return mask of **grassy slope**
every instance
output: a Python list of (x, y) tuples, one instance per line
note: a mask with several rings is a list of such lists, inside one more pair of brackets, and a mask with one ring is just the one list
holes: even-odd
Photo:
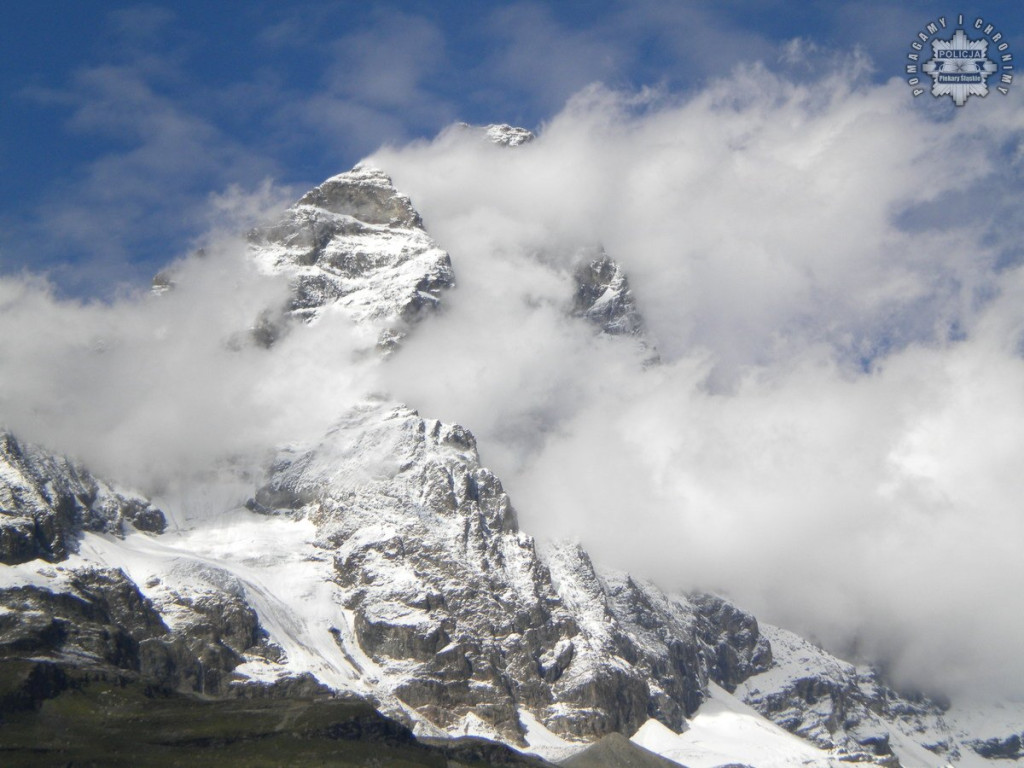
[(119, 686), (108, 682), (94, 682), (44, 701), (38, 711), (6, 712), (0, 725), (0, 764), (6, 768), (61, 766), (116, 768), (168, 767), (273, 768), (316, 766), (386, 766), (395, 768), (499, 765), (540, 767), (545, 764), (496, 745), (457, 741), (441, 748), (418, 743), (405, 728), (382, 717), (368, 703), (335, 699), (253, 699), (207, 700), (182, 696), (148, 696), (140, 685)]

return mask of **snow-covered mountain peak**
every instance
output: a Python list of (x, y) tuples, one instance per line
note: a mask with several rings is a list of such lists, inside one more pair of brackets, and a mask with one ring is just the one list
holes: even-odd
[(301, 197), (295, 205), (318, 208), (331, 213), (347, 215), (366, 224), (388, 226), (393, 228), (422, 229), (423, 225), (408, 196), (397, 191), (390, 177), (381, 170), (370, 165), (358, 164), (351, 170), (331, 177)]
[(531, 142), (535, 139), (535, 135), (527, 129), (506, 124), (491, 124), (486, 126), (486, 135), (489, 140), (494, 143), (503, 146), (514, 147)]
[(304, 195), (277, 223), (253, 230), (249, 235), (250, 253), (260, 268), (268, 273), (287, 275), (293, 288), (287, 313), (297, 318), (313, 322), (329, 307), (376, 331), (381, 348), (390, 349), (423, 314), (437, 308), (442, 292), (455, 284), (449, 255), (430, 238), (408, 197), (395, 189), (389, 177), (378, 169), (358, 164), (352, 171), (336, 175)]
[(469, 132), (484, 141), (504, 147), (516, 147), (533, 141), (537, 136), (527, 129), (506, 124), (475, 125), (463, 122), (455, 124), (454, 128), (461, 132)]
[[(433, 419), (387, 397), (365, 393), (341, 418), (316, 424), (319, 436), (276, 449), (274, 461), (242, 479), (242, 494), (204, 514), (165, 517), (145, 499), (116, 490), (72, 462), (0, 436), (0, 663), (37, 674), (0, 691), (0, 701), (61, 696), (60, 675), (79, 666), (181, 692), (209, 695), (300, 696), (313, 692), (358, 695), (427, 736), (474, 734), (536, 749), (569, 750), (615, 732), (694, 768), (736, 763), (784, 768), (863, 762), (894, 768), (937, 768), (948, 761), (975, 768), (990, 758), (1021, 758), (1022, 710), (1007, 709), (1000, 720), (954, 716), (929, 700), (899, 696), (873, 671), (848, 664), (713, 595), (667, 593), (651, 582), (602, 568), (579, 545), (538, 545), (520, 526), (512, 500), (497, 475), (483, 465), (475, 436), (466, 427)], [(276, 222), (249, 233), (250, 255), (264, 272), (286, 276), (293, 288), (287, 308), (252, 307), (267, 322), (266, 345), (272, 348), (281, 325), (302, 333), (328, 313), (344, 315), (387, 349), (437, 307), (455, 280), (449, 255), (429, 236), (412, 202), (381, 169), (360, 164), (307, 192)], [(624, 336), (646, 346), (644, 323), (623, 268), (601, 249), (585, 249), (572, 270), (557, 273), (573, 289), (564, 311), (610, 336)], [(473, 139), (513, 147), (533, 139), (525, 129), (497, 125), (473, 128)], [(503, 150), (483, 146), (478, 153), (502, 156)], [(422, 376), (438, 366), (428, 354)]]
[(585, 318), (610, 335), (622, 335), (641, 336), (644, 332), (644, 323), (625, 273), (621, 266), (602, 249), (582, 255), (574, 270), (575, 291), (571, 311), (573, 315)]

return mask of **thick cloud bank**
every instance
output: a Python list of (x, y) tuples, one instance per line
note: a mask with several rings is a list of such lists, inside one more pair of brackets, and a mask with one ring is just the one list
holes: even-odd
[[(1024, 694), (1023, 566), (1024, 499), (1024, 278), (1020, 230), (1023, 110), (997, 95), (955, 111), (933, 100), (912, 100), (904, 84), (850, 85), (857, 61), (816, 82), (793, 82), (756, 67), (682, 100), (657, 92), (619, 93), (596, 87), (580, 93), (529, 144), (508, 150), (454, 128), (432, 142), (382, 150), (373, 158), (413, 200), (432, 236), (451, 253), (459, 285), (389, 360), (355, 362), (353, 332), (340, 315), (288, 334), (269, 351), (241, 340), (261, 309), (282, 304), (288, 286), (251, 269), (239, 244), (214, 237), (207, 256), (179, 263), (173, 292), (100, 304), (59, 302), (33, 278), (0, 282), (0, 421), (23, 437), (81, 457), (97, 472), (215, 513), (231, 495), (202, 494), (219, 466), (258, 466), (273, 446), (321, 432), (355, 396), (382, 390), (433, 417), (462, 423), (477, 434), (484, 461), (501, 475), (529, 533), (582, 539), (599, 560), (655, 578), (668, 588), (723, 590), (764, 618), (811, 634), (836, 649), (887, 661), (904, 680), (925, 686)], [(573, 264), (600, 245), (626, 269), (661, 363), (645, 366), (651, 350), (567, 316)]]
[(315, 437), (363, 390), (372, 360), (358, 370), (349, 364), (357, 342), (346, 319), (328, 315), (318, 326), (285, 336), (271, 351), (254, 344), (250, 333), (262, 310), (284, 306), (289, 292), (285, 280), (260, 274), (245, 254), (245, 244), (236, 238), (212, 238), (203, 256), (190, 256), (171, 267), (175, 287), (159, 296), (144, 291), (112, 303), (56, 301), (48, 285), (34, 278), (0, 281), (0, 423), (20, 437), (77, 457), (94, 472), (156, 497), (176, 519), (219, 513), (253, 493), (251, 473), (262, 467), (275, 444)]
[[(528, 532), (581, 539), (600, 559), (656, 578), (669, 587), (721, 589), (768, 619), (806, 632), (840, 651), (886, 660), (905, 681), (928, 687), (996, 689), (1024, 694), (1024, 615), (1014, 608), (1024, 588), (1020, 549), (1024, 536), (1024, 363), (1021, 359), (1024, 277), (1019, 265), (1023, 111), (997, 96), (953, 112), (909, 97), (903, 84), (849, 86), (847, 72), (798, 85), (761, 69), (731, 77), (682, 102), (657, 93), (623, 94), (596, 87), (579, 94), (530, 144), (511, 150), (485, 145), (455, 130), (427, 144), (382, 150), (373, 158), (411, 195), (435, 238), (451, 252), (459, 283), (445, 316), (423, 328), (385, 372), (391, 392), (432, 415), (465, 423), (477, 433), (484, 458), (504, 479)], [(643, 352), (623, 339), (595, 338), (592, 329), (564, 317), (572, 262), (598, 242), (625, 267), (663, 363), (643, 369)]]

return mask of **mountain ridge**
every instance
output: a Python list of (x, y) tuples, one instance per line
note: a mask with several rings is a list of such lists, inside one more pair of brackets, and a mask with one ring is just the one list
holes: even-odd
[[(523, 748), (573, 749), (611, 732), (632, 736), (652, 720), (679, 734), (710, 700), (744, 703), (821, 751), (816, 760), (911, 766), (1021, 757), (1019, 732), (958, 732), (935, 703), (902, 698), (870, 670), (859, 670), (711, 595), (668, 595), (651, 583), (602, 569), (577, 544), (538, 544), (520, 529), (514, 507), (497, 476), (481, 464), (474, 434), (463, 426), (422, 417), (412, 408), (381, 395), (355, 404), (316, 441), (281, 449), (244, 507), (223, 511), (224, 526), (165, 532), (164, 515), (145, 498), (121, 495), (72, 463), (6, 437), (0, 448), (0, 598), (10, 619), (0, 622), (4, 668), (19, 670), (3, 695), (30, 710), (67, 690), (68, 669), (145, 681), (182, 694), (293, 696), (344, 690), (366, 698), (423, 737), (471, 733)], [(347, 315), (382, 352), (400, 354), (400, 341), (436, 311), (456, 280), (451, 258), (427, 233), (418, 212), (382, 171), (361, 165), (307, 192), (277, 223), (255, 229), (247, 238), (252, 259), (268, 273), (287, 275), (293, 288), (288, 306), (253, 308), (273, 329), (253, 342), (270, 349), (281, 333), (297, 333), (329, 311)], [(570, 276), (568, 314), (610, 336), (641, 337), (643, 319), (619, 264), (602, 252)], [(92, 617), (81, 634), (65, 631), (85, 616)], [(106, 632), (114, 644), (96, 642)]]

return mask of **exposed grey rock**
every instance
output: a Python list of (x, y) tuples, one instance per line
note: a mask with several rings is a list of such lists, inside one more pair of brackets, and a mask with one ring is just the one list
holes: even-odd
[(754, 617), (721, 598), (711, 595), (698, 595), (690, 597), (699, 614), (705, 621), (701, 628), (701, 639), (716, 653), (710, 673), (713, 680), (730, 692), (751, 676), (765, 671), (771, 666), (772, 656), (770, 644), (760, 633), (758, 623)]
[(305, 673), (298, 675), (283, 677), (269, 682), (244, 679), (234, 682), (231, 689), (232, 695), (239, 698), (307, 698), (319, 696), (345, 697), (345, 692), (335, 692), (317, 680), (312, 674)]
[(319, 546), (334, 552), (336, 582), (342, 587), (346, 607), (354, 613), (354, 634), (359, 646), (396, 684), (387, 691), (439, 728), (457, 731), (467, 718), (479, 718), (513, 744), (522, 736), (518, 710), (527, 709), (552, 730), (574, 738), (594, 738), (610, 732), (632, 733), (652, 715), (679, 731), (704, 698), (709, 679), (725, 682), (765, 668), (771, 657), (753, 618), (714, 598), (668, 598), (655, 587), (618, 574), (600, 575), (579, 548), (558, 548), (544, 560), (529, 537), (520, 532), (515, 512), (497, 477), (481, 466), (473, 435), (461, 427), (423, 419), (407, 408), (372, 401), (354, 410), (318, 445), (282, 455), (251, 507), (307, 517), (317, 525)]
[(174, 289), (175, 284), (170, 273), (166, 270), (162, 270), (153, 277), (151, 287), (151, 293), (155, 295), (162, 295)]
[(194, 657), (198, 664), (198, 674), (177, 682), (176, 687), (189, 686), (201, 692), (212, 693), (225, 693), (228, 681), (224, 673), (229, 672), (243, 661), (243, 655), (261, 641), (263, 634), (256, 612), (246, 601), (244, 590), (231, 575), (213, 567), (189, 567), (187, 578), (190, 587), (186, 593), (171, 591), (161, 594), (159, 607), (164, 614), (174, 618), (175, 638), (180, 640), (187, 655)]
[(608, 335), (627, 335), (639, 337), (644, 334), (644, 324), (624, 270), (602, 250), (595, 254), (583, 257), (574, 270), (575, 291), (570, 312), (575, 316), (586, 318)]
[(123, 535), (126, 522), (139, 530), (161, 533), (166, 525), (163, 513), (141, 497), (118, 492), (66, 458), (56, 457), (35, 446), (20, 444), (10, 433), (0, 433), (0, 563), (15, 564), (41, 558), (53, 562), (63, 560), (75, 549), (78, 536), (83, 530)]
[[(83, 568), (62, 571), (50, 588), (28, 584), (0, 590), (0, 659), (9, 688), (5, 694), (14, 704), (35, 705), (81, 679), (136, 680), (163, 690), (221, 695), (253, 695), (244, 688), (235, 691), (232, 671), (243, 659), (242, 654), (255, 651), (264, 635), (256, 615), (240, 593), (213, 589), (198, 589), (175, 608), (175, 628), (170, 630), (157, 608), (120, 569)], [(263, 694), (326, 690), (309, 676), (279, 680)]]
[(68, 573), (64, 590), (56, 592), (34, 585), (16, 586), (0, 590), (0, 666), (3, 670), (2, 679), (7, 689), (2, 695), (12, 707), (38, 706), (39, 702), (59, 693), (83, 675), (115, 680), (123, 675), (138, 676), (142, 668), (141, 644), (167, 634), (167, 627), (131, 581), (119, 570), (84, 569)]
[(967, 743), (976, 753), (986, 758), (1009, 759), (1018, 760), (1022, 755), (1022, 734), (1012, 734), (1003, 738), (996, 737), (983, 740), (973, 740)]
[[(695, 712), (706, 697), (708, 681), (727, 683), (727, 675), (765, 670), (772, 660), (769, 646), (759, 635), (755, 619), (719, 598), (668, 596), (652, 584), (640, 582), (624, 574), (598, 572), (580, 546), (556, 546), (546, 558), (559, 593), (583, 629), (575, 645), (587, 642), (589, 653), (581, 653), (582, 663), (569, 671), (558, 689), (558, 697), (576, 697), (580, 686), (576, 679), (607, 675), (607, 671), (599, 671), (609, 658), (625, 666), (646, 688), (647, 714), (679, 732), (685, 729), (685, 718)], [(593, 728), (598, 733), (614, 730), (631, 733), (645, 720), (644, 716), (638, 723), (622, 722), (611, 728)], [(735, 660), (733, 668), (723, 669), (720, 660), (724, 648), (729, 648), (729, 657)], [(583, 682), (583, 691), (592, 684)]]
[(515, 513), (497, 478), (479, 465), (474, 437), (463, 428), (421, 419), (409, 409), (369, 403), (352, 414), (317, 447), (280, 464), (259, 498), (284, 500), (293, 509), (296, 500), (309, 500), (300, 510), (318, 525), (320, 545), (334, 551), (336, 579), (345, 591), (346, 606), (355, 612), (355, 632), (361, 648), (379, 665), (396, 673), (398, 698), (441, 727), (452, 727), (468, 716), (478, 717), (518, 741), (517, 701), (552, 702), (546, 682), (570, 656), (563, 642), (576, 631), (570, 618), (562, 609), (530, 539), (519, 532)]
[(736, 688), (735, 694), (775, 723), (823, 748), (838, 750), (846, 761), (860, 761), (898, 767), (901, 744), (916, 744), (952, 762), (959, 760), (967, 748), (997, 751), (1013, 747), (1012, 733), (980, 737), (977, 724), (966, 726), (958, 724), (956, 712), (948, 709), (948, 703), (931, 700), (927, 696), (903, 694), (886, 684), (877, 670), (844, 662), (790, 632), (767, 626), (763, 631), (773, 647), (774, 662), (766, 673), (751, 676)]
[(418, 213), (414, 210), (408, 197), (396, 191), (389, 177), (379, 170), (365, 166), (356, 166), (352, 171), (331, 178), (307, 193), (296, 203), (296, 207), (307, 206), (335, 214), (345, 215), (369, 225), (383, 225), (395, 229), (423, 229), (423, 223)]
[[(398, 192), (383, 171), (358, 165), (353, 170), (331, 178), (302, 197), (277, 223), (253, 230), (249, 235), (251, 252), (258, 265), (267, 272), (286, 275), (292, 283), (292, 295), (286, 314), (307, 321), (314, 321), (330, 306), (376, 332), (381, 347), (390, 350), (422, 315), (438, 308), (442, 291), (455, 285), (450, 259), (425, 232), (422, 221), (407, 196)], [(254, 326), (258, 344), (269, 346), (282, 331), (283, 318), (265, 312)]]

